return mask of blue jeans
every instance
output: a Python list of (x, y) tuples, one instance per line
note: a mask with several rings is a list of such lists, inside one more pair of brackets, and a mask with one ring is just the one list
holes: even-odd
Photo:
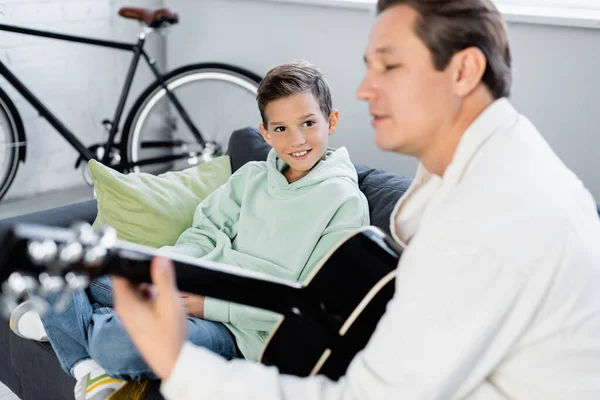
[[(74, 293), (65, 311), (60, 314), (52, 310), (42, 318), (49, 340), (58, 358), (62, 368), (69, 374), (76, 363), (91, 358), (106, 370), (107, 374), (113, 377), (128, 380), (140, 380), (144, 378), (156, 378), (133, 344), (113, 308), (112, 286), (110, 279), (107, 275), (92, 281), (89, 290), (89, 295), (85, 292)], [(204, 347), (228, 359), (238, 357), (239, 353), (233, 336), (223, 324), (196, 318), (188, 317), (187, 324), (188, 340), (198, 346)], [(50, 302), (57, 301), (55, 296)]]

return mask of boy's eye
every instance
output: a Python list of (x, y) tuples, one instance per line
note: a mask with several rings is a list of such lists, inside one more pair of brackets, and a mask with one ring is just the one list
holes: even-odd
[(312, 127), (315, 123), (314, 121), (307, 121), (303, 124), (308, 127)]
[(384, 68), (386, 71), (389, 71), (400, 67), (400, 64), (394, 64), (392, 65), (385, 65)]
[(274, 130), (274, 131), (279, 133), (285, 131), (285, 127), (276, 127)]

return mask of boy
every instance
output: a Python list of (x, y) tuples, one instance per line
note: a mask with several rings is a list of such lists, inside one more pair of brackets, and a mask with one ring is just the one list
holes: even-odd
[[(298, 61), (279, 66), (269, 72), (258, 89), (257, 101), (263, 122), (260, 127), (263, 137), (272, 147), (266, 162), (250, 162), (231, 176), (228, 182), (200, 203), (194, 215), (193, 226), (182, 233), (175, 245), (162, 247), (159, 251), (164, 254), (174, 253), (203, 258), (292, 280), (303, 281), (336, 244), (360, 227), (369, 224), (368, 204), (358, 187), (357, 175), (345, 148), (334, 150), (328, 148), (328, 138), (337, 128), (339, 112), (333, 109), (330, 90), (320, 71), (306, 62)], [(43, 318), (46, 333), (64, 369), (77, 379), (75, 399), (104, 399), (122, 385), (121, 379), (140, 379), (154, 376), (131, 342), (111, 307), (110, 287), (96, 287), (91, 290), (91, 301), (85, 293), (77, 293), (65, 314), (51, 313)], [(278, 320), (277, 314), (255, 308), (190, 294), (181, 294), (188, 313), (187, 336), (192, 343), (209, 349), (227, 358), (242, 357), (257, 361), (265, 342)], [(18, 322), (12, 325), (18, 334)]]

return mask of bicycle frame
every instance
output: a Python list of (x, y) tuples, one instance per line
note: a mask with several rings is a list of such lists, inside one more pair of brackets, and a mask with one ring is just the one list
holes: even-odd
[[(0, 31), (5, 31), (41, 37), (115, 49), (132, 52), (133, 56), (127, 74), (125, 81), (113, 119), (110, 123), (110, 128), (108, 140), (104, 146), (104, 154), (99, 161), (107, 165), (110, 161), (110, 150), (114, 144), (120, 122), (123, 115), (124, 107), (131, 88), (135, 73), (141, 57), (145, 60), (158, 81), (166, 92), (167, 96), (201, 146), (204, 147), (205, 141), (172, 91), (169, 90), (161, 73), (156, 66), (156, 62), (148, 56), (143, 47), (147, 36), (154, 29), (146, 27), (139, 35), (137, 42), (133, 44), (89, 38), (8, 25), (0, 24)], [(0, 61), (0, 73), (56, 130), (86, 161), (97, 158), (33, 93), (9, 70), (5, 64)], [(166, 158), (160, 156), (159, 158), (142, 160), (134, 163), (119, 163), (111, 166), (119, 170), (139, 165), (149, 164)], [(180, 156), (169, 156), (170, 159), (183, 158)]]

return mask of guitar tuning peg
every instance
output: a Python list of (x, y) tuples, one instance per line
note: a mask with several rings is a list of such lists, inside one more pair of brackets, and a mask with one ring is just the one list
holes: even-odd
[(61, 264), (72, 264), (80, 261), (83, 256), (83, 247), (80, 242), (74, 241), (75, 242), (70, 242), (66, 244), (60, 248), (58, 258)]
[(13, 272), (5, 282), (2, 286), (2, 292), (10, 296), (16, 300), (18, 300), (26, 294), (33, 293), (36, 289), (38, 285), (36, 279), (30, 276), (25, 275), (19, 272)]
[(50, 274), (46, 272), (42, 272), (39, 276), (40, 287), (39, 292), (41, 296), (46, 296), (58, 293), (64, 289), (66, 283), (65, 280), (62, 276), (58, 275)]
[(117, 231), (113, 228), (109, 226), (104, 226), (100, 232), (100, 239), (96, 245), (86, 250), (83, 260), (85, 266), (89, 268), (95, 268), (101, 266), (108, 254), (108, 249), (113, 248), (117, 241)]
[(56, 301), (55, 308), (57, 312), (61, 313), (65, 311), (67, 307), (71, 297), (74, 292), (86, 289), (89, 284), (89, 278), (86, 274), (82, 274), (70, 272), (65, 275), (66, 288), (61, 297)]
[(49, 302), (45, 298), (51, 295), (56, 294), (62, 291), (65, 285), (65, 281), (63, 277), (59, 275), (51, 274), (43, 272), (38, 276), (39, 284), (38, 295), (30, 296), (30, 298), (33, 302), (33, 307), (40, 315), (44, 315), (49, 310), (50, 306)]
[(83, 245), (91, 245), (97, 242), (97, 236), (90, 224), (83, 222), (79, 222), (71, 226), (76, 235), (77, 240)]
[(31, 303), (33, 308), (40, 316), (44, 316), (48, 311), (50, 308), (50, 304), (47, 300), (40, 296), (35, 294), (30, 294), (29, 297), (32, 303)]
[(89, 284), (89, 277), (85, 274), (81, 274), (70, 272), (65, 275), (65, 279), (67, 286), (70, 290), (76, 291), (79, 290), (83, 290), (87, 288)]
[(42, 241), (31, 241), (28, 245), (28, 250), (29, 256), (33, 263), (37, 265), (44, 265), (50, 263), (56, 259), (57, 251), (57, 246), (55, 242), (51, 240), (46, 240)]
[(107, 249), (101, 245), (97, 245), (87, 250), (83, 258), (84, 263), (86, 267), (99, 267), (104, 261), (108, 253)]
[(101, 230), (99, 244), (105, 248), (109, 249), (113, 247), (116, 243), (117, 239), (117, 230), (110, 226), (104, 226)]
[(10, 308), (19, 301), (25, 298), (30, 299), (35, 310), (42, 315), (48, 310), (48, 302), (42, 298), (36, 293), (39, 286), (38, 282), (34, 277), (22, 274), (18, 272), (14, 272), (9, 277), (2, 288), (6, 296), (4, 305), (6, 309)]

